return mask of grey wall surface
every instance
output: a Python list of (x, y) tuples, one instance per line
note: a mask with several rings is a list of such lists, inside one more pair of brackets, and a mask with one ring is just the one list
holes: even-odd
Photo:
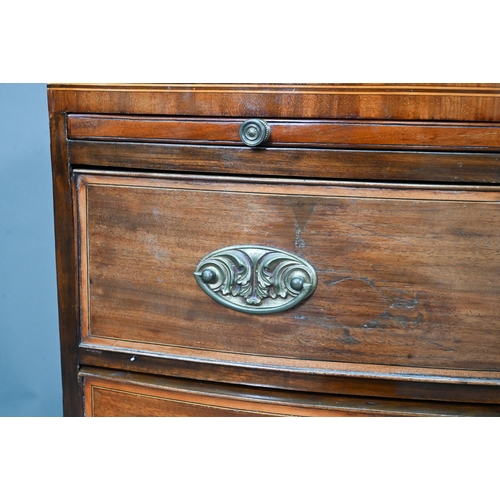
[(0, 416), (62, 416), (62, 398), (57, 311), (57, 302), (50, 151), (46, 84), (0, 84), (0, 342)]

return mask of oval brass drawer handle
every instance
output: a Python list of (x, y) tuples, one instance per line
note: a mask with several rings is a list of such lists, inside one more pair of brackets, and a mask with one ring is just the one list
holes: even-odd
[(254, 147), (259, 145), (268, 140), (270, 136), (270, 126), (264, 120), (258, 119), (249, 119), (242, 123), (239, 130), (239, 135), (241, 140), (248, 146)]
[(307, 261), (293, 254), (274, 248), (263, 246), (238, 245), (219, 249), (201, 259), (194, 273), (195, 278), (200, 287), (212, 298), (223, 305), (241, 312), (256, 314), (267, 314), (286, 310), (298, 304), (313, 293), (317, 284), (317, 278), (315, 270)]

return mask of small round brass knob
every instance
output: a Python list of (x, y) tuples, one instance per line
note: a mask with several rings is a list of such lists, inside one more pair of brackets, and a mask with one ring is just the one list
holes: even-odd
[(259, 145), (268, 140), (270, 135), (270, 127), (264, 120), (258, 119), (249, 119), (243, 123), (240, 127), (239, 132), (240, 139), (248, 146), (254, 147)]

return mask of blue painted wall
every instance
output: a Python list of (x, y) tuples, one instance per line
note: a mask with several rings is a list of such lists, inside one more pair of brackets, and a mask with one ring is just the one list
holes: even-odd
[(62, 416), (62, 397), (58, 329), (51, 168), (46, 84), (0, 84), (0, 416)]

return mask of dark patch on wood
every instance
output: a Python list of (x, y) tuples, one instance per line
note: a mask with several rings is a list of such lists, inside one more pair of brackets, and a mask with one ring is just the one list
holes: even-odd
[(343, 336), (341, 340), (345, 343), (348, 344), (359, 344), (359, 343), (352, 335), (349, 329), (348, 328), (344, 328), (343, 331)]

